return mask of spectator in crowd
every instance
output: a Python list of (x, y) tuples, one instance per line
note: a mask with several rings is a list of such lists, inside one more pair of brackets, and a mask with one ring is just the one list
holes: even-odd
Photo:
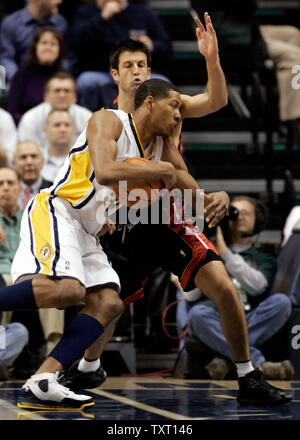
[[(41, 149), (34, 141), (24, 141), (19, 143), (16, 149), (13, 165), (19, 176), (22, 189), (22, 192), (19, 198), (19, 207), (24, 210), (30, 198), (36, 195), (41, 190), (51, 186), (52, 182), (46, 180), (40, 175), (44, 164), (44, 160)], [(63, 333), (64, 327), (64, 310), (52, 309), (39, 309), (39, 315), (40, 321), (46, 342), (46, 354), (49, 353), (54, 346), (58, 341)]]
[(76, 86), (74, 78), (69, 74), (65, 72), (57, 72), (46, 84), (45, 89), (44, 102), (26, 112), (21, 119), (18, 128), (18, 135), (19, 141), (28, 140), (32, 140), (41, 146), (44, 154), (49, 146), (49, 141), (44, 131), (47, 121), (47, 117), (52, 109), (68, 109), (75, 127), (75, 133), (73, 142), (83, 130), (92, 113), (87, 109), (75, 103), (77, 98), (76, 91)]
[(14, 118), (17, 125), (23, 114), (33, 107), (43, 102), (44, 90), (46, 83), (54, 73), (62, 70), (62, 62), (64, 55), (64, 41), (62, 35), (57, 30), (46, 27), (38, 30), (34, 37), (28, 58), (26, 59), (24, 67), (21, 67), (15, 74), (12, 79), (8, 96), (8, 110)]
[[(9, 368), (11, 368), (18, 357), (28, 342), (29, 337), (28, 335), (28, 331), (22, 323), (14, 322), (15, 323), (10, 323), (0, 327), (0, 381), (9, 380)], [(1, 314), (0, 316), (0, 322), (1, 320)]]
[[(255, 246), (252, 240), (253, 235), (263, 228), (266, 213), (263, 206), (256, 200), (243, 195), (232, 200), (232, 206), (238, 210), (238, 217), (234, 220), (229, 220), (227, 233), (224, 232), (227, 242), (225, 241), (221, 226), (217, 227), (215, 246), (225, 264), (227, 270), (239, 292), (247, 316), (251, 360), (254, 366), (262, 370), (264, 376), (270, 379), (291, 380), (294, 373), (292, 365), (289, 360), (278, 362), (268, 362), (260, 349), (273, 335), (279, 331), (288, 320), (291, 314), (292, 307), (290, 299), (286, 295), (278, 293), (268, 296), (268, 290), (271, 286), (276, 272), (276, 260), (273, 255), (261, 252)], [(193, 291), (191, 310), (188, 313), (187, 320), (191, 335), (202, 341), (210, 348), (222, 356), (213, 359), (206, 367), (211, 378), (216, 379), (223, 379), (232, 368), (232, 354), (221, 329), (217, 311), (209, 299), (202, 295), (197, 302)]]
[(12, 77), (22, 65), (28, 54), (29, 49), (36, 31), (39, 28), (47, 26), (57, 29), (65, 36), (67, 31), (67, 22), (63, 16), (58, 13), (58, 6), (63, 0), (28, 0), (27, 6), (5, 17), (2, 22), (1, 27), (0, 40), (1, 44), (0, 55), (0, 63), (5, 68), (7, 80), (11, 81)]
[(44, 164), (44, 160), (41, 148), (33, 141), (22, 141), (17, 146), (14, 157), (13, 165), (19, 176), (22, 189), (19, 199), (19, 205), (20, 209), (24, 210), (29, 200), (39, 192), (40, 190), (51, 186), (51, 182), (42, 178), (41, 174), (40, 174)]
[(95, 0), (94, 3), (81, 6), (75, 15), (71, 31), (71, 44), (77, 60), (75, 70), (77, 77), (77, 87), (80, 104), (94, 111), (111, 103), (116, 96), (118, 92), (109, 72), (109, 57), (110, 53), (117, 43), (124, 39), (130, 38), (142, 41), (151, 51), (153, 60), (152, 67), (155, 72), (157, 68), (162, 69), (170, 58), (171, 49), (168, 35), (156, 14), (145, 5), (130, 4), (123, 0)]
[(18, 199), (21, 193), (21, 187), (18, 175), (14, 169), (6, 168), (0, 168), (0, 222), (6, 238), (0, 244), (0, 273), (5, 280), (7, 284), (11, 284), (10, 271), (12, 261), (19, 244), (20, 220), (21, 222), (22, 212), (18, 205)]
[(5, 149), (8, 163), (11, 164), (16, 146), (18, 141), (17, 133), (17, 129), (13, 119), (9, 112), (1, 108), (0, 109), (0, 145)]
[(75, 130), (73, 122), (68, 110), (58, 109), (52, 109), (48, 116), (46, 126), (44, 130), (46, 135), (49, 140), (49, 145), (45, 157), (45, 162), (42, 171), (42, 176), (53, 183), (57, 174), (71, 148)]

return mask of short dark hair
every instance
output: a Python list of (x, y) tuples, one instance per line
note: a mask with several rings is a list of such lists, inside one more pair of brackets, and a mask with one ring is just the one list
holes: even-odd
[(150, 51), (144, 43), (130, 39), (126, 39), (128, 40), (123, 40), (119, 43), (115, 47), (111, 53), (110, 58), (110, 65), (112, 69), (118, 70), (119, 66), (119, 59), (121, 54), (126, 51), (133, 52), (142, 52), (146, 55), (147, 59), (147, 66), (151, 68), (151, 53)]
[(171, 83), (160, 79), (149, 79), (142, 83), (138, 88), (136, 92), (135, 99), (135, 109), (139, 108), (148, 96), (152, 96), (155, 99), (162, 99), (168, 96), (170, 91), (175, 91), (179, 92), (177, 88)]
[(71, 80), (74, 84), (74, 89), (76, 89), (76, 83), (74, 78), (70, 73), (63, 71), (58, 71), (49, 78), (45, 85), (44, 91), (45, 89), (46, 93), (49, 89), (49, 86), (50, 82), (54, 79), (58, 79), (63, 80), (67, 79)]

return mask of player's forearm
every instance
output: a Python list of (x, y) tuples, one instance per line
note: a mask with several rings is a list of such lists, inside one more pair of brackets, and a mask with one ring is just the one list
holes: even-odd
[(110, 164), (105, 166), (102, 170), (100, 169), (98, 173), (98, 177), (96, 174), (97, 181), (102, 185), (109, 186), (113, 186), (117, 185), (121, 181), (126, 181), (129, 186), (131, 185), (154, 181), (154, 180), (158, 180), (164, 177), (166, 171), (163, 166), (159, 166), (158, 164), (146, 163), (136, 164), (121, 162), (113, 162)]
[(177, 180), (176, 184), (176, 188), (181, 189), (182, 197), (187, 203), (191, 203), (192, 212), (194, 216), (202, 217), (204, 209), (206, 202), (206, 196), (203, 190), (201, 190), (195, 179), (185, 170), (180, 169), (176, 170)]
[(208, 100), (209, 100), (212, 111), (216, 111), (223, 107), (227, 105), (228, 99), (227, 89), (225, 76), (223, 71), (218, 57), (214, 61), (210, 60), (211, 61), (206, 61), (207, 73), (208, 74), (207, 89)]
[(208, 79), (205, 93), (201, 93), (193, 96), (182, 95), (183, 103), (181, 111), (182, 119), (189, 118), (195, 118), (202, 117), (215, 112), (226, 105), (228, 99), (226, 81), (223, 71), (218, 59), (214, 59), (214, 61), (206, 61), (208, 75)]

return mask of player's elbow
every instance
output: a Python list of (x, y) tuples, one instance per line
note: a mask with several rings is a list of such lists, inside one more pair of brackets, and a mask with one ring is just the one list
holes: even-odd
[(222, 96), (222, 99), (221, 108), (225, 107), (228, 103), (228, 94), (226, 89), (226, 93)]
[(228, 103), (228, 96), (227, 92), (225, 93), (220, 95), (216, 101), (215, 99), (213, 103), (212, 104), (213, 108), (213, 112), (215, 112), (226, 106)]
[(101, 173), (101, 175), (97, 176), (96, 177), (97, 183), (104, 186), (113, 186), (115, 182), (114, 181), (109, 175), (105, 173)]

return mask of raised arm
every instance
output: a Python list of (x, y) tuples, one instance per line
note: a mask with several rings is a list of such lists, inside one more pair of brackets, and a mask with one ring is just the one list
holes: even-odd
[(227, 90), (225, 77), (220, 63), (217, 37), (210, 18), (207, 12), (204, 14), (205, 28), (197, 16), (195, 20), (197, 24), (196, 33), (199, 51), (205, 58), (208, 78), (206, 92), (194, 96), (182, 95), (181, 96), (183, 102), (181, 110), (182, 119), (187, 118), (201, 117), (214, 112), (227, 105)]
[(129, 185), (137, 184), (159, 179), (163, 179), (167, 188), (171, 188), (174, 185), (176, 178), (175, 170), (172, 164), (160, 161), (154, 164), (140, 163), (142, 164), (133, 164), (125, 162), (116, 162), (118, 150), (117, 141), (122, 131), (123, 126), (120, 120), (114, 113), (107, 110), (101, 109), (90, 118), (87, 129), (87, 137), (90, 154), (97, 182), (102, 185), (111, 186), (115, 186), (121, 181), (127, 181)]

